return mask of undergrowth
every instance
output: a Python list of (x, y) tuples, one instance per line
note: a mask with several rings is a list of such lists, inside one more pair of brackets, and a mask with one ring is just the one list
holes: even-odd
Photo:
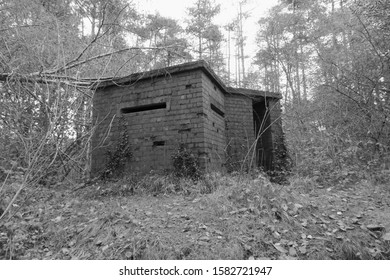
[(119, 138), (115, 146), (112, 150), (108, 150), (106, 154), (107, 158), (107, 162), (104, 170), (101, 175), (101, 179), (105, 180), (116, 177), (120, 177), (122, 176), (127, 162), (132, 158), (132, 154), (131, 147), (129, 143), (129, 138), (128, 134), (127, 127), (123, 114), (119, 119)]
[(128, 175), (116, 180), (110, 180), (100, 184), (96, 184), (87, 190), (91, 197), (108, 196), (144, 195), (166, 195), (175, 194), (187, 196), (192, 196), (211, 193), (215, 191), (220, 184), (219, 181), (222, 175), (218, 173), (212, 174), (206, 174), (195, 178), (179, 177), (172, 173), (164, 174), (150, 172), (150, 173), (142, 176), (134, 175)]
[(191, 150), (186, 148), (184, 144), (180, 144), (178, 150), (172, 155), (172, 159), (173, 173), (176, 177), (183, 178), (189, 178), (193, 180), (199, 179), (201, 175), (201, 171), (198, 163), (197, 158), (192, 152)]
[[(324, 188), (311, 178), (292, 177), (290, 185), (273, 184), (264, 173), (243, 174), (235, 173), (229, 175), (220, 173), (204, 174), (196, 180), (165, 174), (150, 173), (143, 177), (127, 176), (115, 181), (99, 182), (92, 186), (74, 192), (69, 189), (54, 189), (44, 188), (38, 195), (45, 195), (23, 209), (23, 215), (16, 216), (1, 230), (0, 241), (2, 258), (89, 259), (302, 259), (390, 259), (390, 242), (380, 242), (379, 232), (375, 240), (372, 234), (351, 222), (354, 213), (337, 216), (334, 207), (343, 207), (343, 197), (349, 198), (348, 192), (341, 198), (337, 193)], [(375, 189), (374, 201), (379, 201), (382, 195), (388, 197), (389, 190)], [(362, 188), (362, 198), (370, 185), (368, 181)], [(373, 223), (367, 215), (366, 222)], [(343, 226), (354, 227), (352, 231)], [(329, 218), (333, 214), (338, 217)]]

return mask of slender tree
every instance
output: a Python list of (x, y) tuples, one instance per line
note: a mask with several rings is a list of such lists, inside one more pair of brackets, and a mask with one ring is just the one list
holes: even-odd
[(220, 27), (214, 24), (213, 21), (214, 17), (220, 13), (220, 5), (216, 5), (212, 0), (197, 0), (193, 7), (189, 7), (187, 11), (189, 17), (187, 21), (187, 26), (186, 31), (196, 39), (198, 48), (197, 51), (198, 59), (206, 59), (211, 65), (213, 67), (220, 69), (223, 64), (223, 57), (220, 49), (223, 38)]

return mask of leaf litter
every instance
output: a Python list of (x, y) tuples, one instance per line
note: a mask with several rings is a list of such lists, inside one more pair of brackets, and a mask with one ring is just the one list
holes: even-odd
[(20, 214), (14, 216), (4, 224), (0, 224), (0, 258), (6, 259), (276, 259), (390, 259), (390, 235), (389, 206), (377, 203), (386, 193), (368, 196), (370, 186), (362, 184), (348, 190), (336, 186), (329, 188), (318, 188), (305, 192), (295, 185), (281, 186), (271, 183), (263, 177), (252, 179), (227, 176), (218, 178), (218, 188), (211, 194), (198, 194), (190, 200), (183, 194), (160, 194), (156, 196), (145, 193), (123, 196), (96, 196), (96, 188), (73, 191), (72, 187), (41, 188), (22, 208)]

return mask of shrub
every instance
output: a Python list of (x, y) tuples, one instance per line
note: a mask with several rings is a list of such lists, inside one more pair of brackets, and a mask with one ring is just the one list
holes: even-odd
[(287, 184), (288, 180), (287, 179), (291, 172), (292, 167), (292, 163), (291, 159), (288, 154), (286, 147), (285, 147), (283, 143), (282, 147), (275, 146), (274, 153), (273, 169), (266, 172), (270, 177), (271, 182), (277, 183), (280, 184)]
[(180, 177), (190, 178), (195, 180), (199, 179), (201, 173), (199, 167), (197, 159), (194, 154), (183, 145), (180, 145), (179, 148), (176, 153), (172, 155), (173, 168), (173, 172), (175, 176)]
[(131, 148), (129, 143), (128, 136), (127, 128), (123, 115), (119, 119), (119, 132), (120, 136), (115, 149), (107, 151), (107, 156), (108, 160), (104, 170), (101, 176), (103, 180), (114, 177), (118, 177), (123, 175), (123, 171), (125, 166), (127, 162), (132, 156)]

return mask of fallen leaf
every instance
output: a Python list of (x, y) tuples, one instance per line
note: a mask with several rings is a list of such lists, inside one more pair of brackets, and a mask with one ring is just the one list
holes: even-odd
[(296, 260), (297, 258), (283, 254), (279, 256), (279, 260)]
[(208, 241), (211, 239), (207, 236), (203, 236), (198, 239), (201, 241)]
[(201, 225), (200, 223), (199, 228), (202, 229), (206, 230), (208, 227), (206, 225), (202, 224)]
[(289, 250), (289, 255), (294, 257), (295, 255), (296, 257), (297, 253), (295, 249), (296, 248), (290, 247)]
[(241, 208), (237, 211), (240, 213), (242, 213), (248, 211), (248, 208), (247, 208), (243, 207), (245, 208)]
[(276, 248), (274, 249), (276, 249), (280, 252), (284, 254), (288, 253), (288, 251), (281, 246), (281, 245), (277, 243), (272, 245)]
[(345, 225), (343, 221), (342, 220), (338, 220), (337, 222), (338, 226), (343, 227), (345, 227)]
[(62, 221), (62, 216), (59, 216), (53, 219), (50, 220), (56, 223), (58, 223)]
[(382, 239), (386, 241), (390, 241), (390, 232), (387, 233), (382, 236)]
[(372, 231), (381, 231), (385, 229), (383, 226), (374, 224), (369, 224), (371, 225), (367, 225), (366, 228)]
[(307, 250), (305, 246), (302, 246), (298, 248), (301, 254), (306, 254), (307, 252)]
[(297, 242), (293, 241), (289, 241), (288, 244), (290, 246), (297, 247), (298, 246)]
[(369, 253), (374, 257), (375, 257), (379, 254), (381, 254), (381, 250), (377, 248), (371, 248), (367, 250), (369, 251)]
[[(283, 239), (281, 239), (280, 242), (280, 244), (285, 245), (287, 245), (289, 242), (289, 240)], [(277, 244), (279, 244), (278, 242)]]
[(351, 220), (353, 224), (359, 224), (359, 219), (357, 218), (352, 218)]
[(302, 208), (304, 207), (300, 204), (296, 203), (295, 205), (294, 203), (294, 207), (298, 209)]
[(273, 234), (274, 238), (279, 239), (280, 239), (281, 235), (276, 231), (274, 231)]
[(48, 251), (45, 255), (47, 257), (48, 257), (52, 256), (53, 252), (52, 251)]
[(125, 255), (126, 259), (132, 259), (133, 257), (133, 252), (130, 250), (126, 250)]
[(331, 222), (329, 221), (328, 221), (322, 218), (320, 218), (321, 222), (325, 224), (329, 224)]
[(62, 248), (61, 251), (63, 254), (69, 254), (69, 249), (65, 248)]

